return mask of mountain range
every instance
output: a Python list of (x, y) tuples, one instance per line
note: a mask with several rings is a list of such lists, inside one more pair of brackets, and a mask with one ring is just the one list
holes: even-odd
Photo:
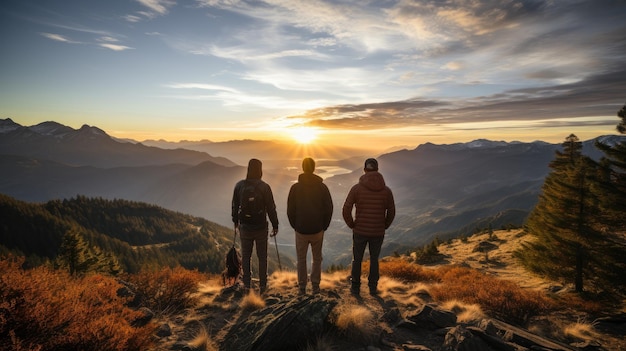
[[(28, 202), (39, 202), (74, 197), (78, 195), (147, 202), (168, 209), (204, 218), (225, 226), (233, 226), (229, 216), (233, 185), (245, 176), (247, 159), (255, 157), (264, 161), (264, 179), (272, 187), (281, 225), (278, 240), (281, 245), (293, 245), (293, 235), (286, 216), (286, 201), (289, 189), (299, 174), (302, 150), (288, 149), (286, 145), (271, 141), (185, 142), (185, 148), (172, 148), (175, 144), (164, 142), (147, 143), (115, 139), (99, 128), (85, 125), (78, 130), (53, 122), (46, 122), (33, 126), (22, 126), (9, 119), (0, 120), (0, 193)], [(318, 168), (331, 192), (335, 207), (333, 221), (325, 238), (325, 264), (349, 263), (351, 255), (351, 236), (341, 217), (341, 208), (348, 191), (362, 173), (362, 162), (366, 157), (377, 156), (382, 174), (394, 194), (398, 215), (387, 233), (383, 255), (428, 244), (436, 238), (445, 239), (469, 234), (484, 228), (520, 227), (537, 201), (548, 167), (560, 145), (538, 141), (529, 143), (480, 140), (470, 142), (442, 145), (427, 143), (411, 150), (407, 149), (373, 155), (364, 150), (343, 149), (334, 156), (330, 152), (318, 157)], [(595, 139), (583, 142), (583, 152), (598, 160), (603, 155), (594, 146)], [(609, 144), (626, 141), (626, 136), (599, 136), (602, 142)], [(342, 168), (343, 172), (323, 175), (324, 167)], [(170, 148), (151, 146), (166, 143)]]

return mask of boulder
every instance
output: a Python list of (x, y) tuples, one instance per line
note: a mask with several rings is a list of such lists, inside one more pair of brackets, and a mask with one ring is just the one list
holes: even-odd
[(317, 295), (315, 296), (300, 296), (296, 298), (284, 300), (248, 314), (242, 314), (238, 319), (228, 330), (220, 343), (220, 350), (238, 350), (242, 351), (265, 350), (292, 350), (303, 349), (309, 344), (314, 343), (319, 336), (330, 327), (329, 314), (337, 304), (339, 300)]
[(449, 330), (445, 337), (442, 350), (447, 351), (489, 351), (494, 350), (480, 338), (475, 336), (468, 330), (462, 326), (457, 326)]
[(434, 305), (429, 304), (425, 304), (413, 314), (406, 316), (406, 320), (411, 323), (403, 323), (403, 327), (410, 327), (412, 324), (416, 328), (433, 330), (442, 328), (451, 327), (456, 325), (457, 317), (454, 312), (441, 309)]

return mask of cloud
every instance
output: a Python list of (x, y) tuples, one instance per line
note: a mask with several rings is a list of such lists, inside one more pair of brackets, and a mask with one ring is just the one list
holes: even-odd
[(281, 109), (292, 110), (304, 108), (311, 108), (319, 105), (319, 102), (306, 98), (300, 99), (288, 98), (280, 96), (274, 96), (267, 94), (263, 95), (247, 93), (236, 89), (225, 86), (201, 83), (174, 83), (170, 84), (166, 84), (165, 87), (175, 89), (181, 89), (207, 91), (212, 91), (213, 93), (209, 94), (208, 93), (167, 96), (171, 98), (187, 100), (194, 100), (198, 101), (207, 100), (219, 101), (225, 106), (252, 106), (261, 107), (267, 109)]
[(413, 99), (373, 104), (336, 105), (308, 111), (304, 114), (290, 117), (307, 120), (309, 125), (328, 128), (363, 129), (382, 129), (424, 125), (437, 125), (469, 123), (497, 122), (506, 125), (507, 121), (541, 121), (542, 126), (577, 126), (616, 125), (616, 120), (611, 121), (607, 116), (613, 116), (622, 105), (625, 98), (623, 91), (623, 83), (626, 79), (626, 70), (622, 69), (605, 74), (594, 76), (576, 83), (551, 86), (510, 90), (502, 93), (457, 101), (453, 99)]
[(168, 13), (168, 8), (173, 6), (177, 3), (176, 2), (172, 0), (137, 0), (139, 3), (160, 15), (164, 15)]
[(100, 43), (99, 46), (115, 51), (123, 51), (131, 49), (133, 49), (132, 47), (128, 47), (128, 46), (114, 44), (106, 43)]
[(135, 23), (141, 21), (142, 18), (140, 16), (132, 15), (126, 15), (121, 18), (123, 18), (127, 21), (133, 23)]
[(208, 90), (225, 91), (233, 93), (240, 93), (238, 90), (228, 87), (216, 85), (200, 83), (171, 83), (164, 86), (175, 89), (193, 89)]
[(140, 22), (143, 18), (149, 19), (153, 19), (158, 17), (163, 16), (168, 14), (170, 8), (176, 5), (176, 1), (172, 0), (134, 0), (149, 10), (145, 11), (138, 11), (134, 14), (128, 14), (123, 16), (124, 19), (129, 22), (134, 23)]
[(81, 42), (74, 41), (64, 36), (58, 34), (50, 33), (39, 33), (43, 36), (49, 39), (56, 41), (76, 44)]

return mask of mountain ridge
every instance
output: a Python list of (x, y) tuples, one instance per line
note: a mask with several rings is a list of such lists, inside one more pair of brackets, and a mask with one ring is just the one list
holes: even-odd
[[(427, 142), (411, 150), (405, 149), (377, 156), (384, 178), (394, 193), (398, 216), (387, 232), (383, 254), (403, 251), (428, 244), (436, 238), (443, 239), (467, 235), (490, 224), (495, 228), (521, 226), (536, 202), (549, 167), (560, 145), (539, 141), (530, 143), (494, 141), (478, 138), (474, 142), (438, 145)], [(0, 121), (0, 135), (0, 161), (3, 171), (0, 181), (0, 192), (25, 201), (46, 201), (83, 195), (110, 199), (119, 198), (150, 203), (169, 209), (205, 218), (225, 226), (231, 226), (230, 203), (233, 185), (245, 176), (246, 168), (233, 162), (219, 163), (205, 153), (193, 151), (193, 155), (202, 155), (198, 162), (188, 162), (169, 155), (158, 165), (135, 164), (105, 168), (100, 164), (88, 164), (94, 154), (116, 163), (117, 152), (95, 147), (98, 137), (106, 137), (109, 143), (130, 146), (130, 159), (143, 157), (142, 147), (125, 142), (117, 142), (109, 137), (96, 134), (96, 139), (82, 138), (79, 144), (87, 165), (78, 166), (45, 157), (40, 150), (54, 148), (49, 142), (51, 137), (45, 137), (8, 119)], [(342, 219), (340, 210), (349, 189), (362, 173), (362, 157), (355, 156), (344, 160), (317, 160), (318, 171), (323, 172), (324, 165), (345, 168), (345, 173), (328, 176), (325, 181), (331, 191), (335, 209), (331, 226), (325, 240), (325, 266), (334, 263), (348, 264), (351, 260), (349, 251), (351, 232)], [(263, 160), (264, 180), (271, 185), (279, 214), (280, 232), (278, 239), (281, 245), (293, 245), (294, 240), (286, 216), (286, 201), (289, 189), (300, 173), (300, 159), (264, 160), (260, 147), (261, 141), (248, 141), (247, 156), (255, 155)], [(583, 152), (598, 160), (603, 154), (593, 146), (596, 139), (609, 143), (626, 142), (626, 136), (607, 135), (583, 142)], [(63, 134), (66, 130), (53, 122), (46, 122), (40, 129)], [(52, 155), (66, 157), (62, 148)], [(177, 150), (163, 150), (153, 147), (159, 154)], [(87, 132), (95, 127), (83, 127)]]

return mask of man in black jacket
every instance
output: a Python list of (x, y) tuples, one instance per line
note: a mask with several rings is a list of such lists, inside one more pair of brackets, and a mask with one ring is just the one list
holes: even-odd
[[(264, 293), (267, 287), (268, 227), (267, 216), (272, 224), (272, 237), (278, 233), (278, 219), (272, 191), (269, 185), (262, 180), (262, 162), (256, 158), (249, 161), (246, 179), (240, 181), (235, 185), (232, 201), (231, 214), (235, 230), (239, 230), (242, 250), (242, 265), (244, 286), (248, 291), (251, 287), (251, 258), (253, 247), (256, 243), (256, 252), (258, 260), (260, 293)], [(244, 201), (253, 203), (248, 207), (253, 207), (254, 213), (247, 213)]]
[(307, 251), (310, 244), (312, 255), (312, 262), (310, 279), (313, 293), (317, 294), (320, 290), (322, 253), (324, 233), (329, 226), (332, 217), (333, 205), (330, 193), (322, 178), (314, 174), (315, 166), (314, 160), (310, 158), (305, 158), (302, 163), (303, 173), (299, 175), (298, 182), (291, 186), (288, 198), (287, 213), (290, 224), (295, 230), (296, 240), (298, 285), (300, 294), (306, 294), (307, 278)]

